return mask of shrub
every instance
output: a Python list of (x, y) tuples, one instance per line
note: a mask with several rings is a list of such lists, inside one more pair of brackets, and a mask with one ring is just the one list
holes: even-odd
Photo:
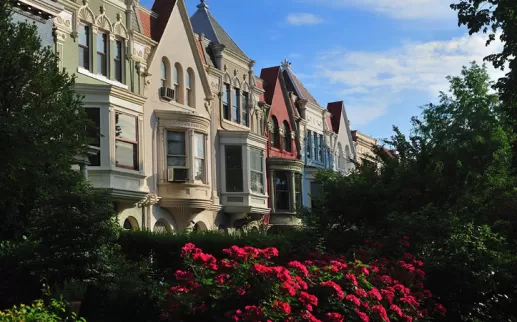
[[(175, 279), (166, 296), (162, 318), (171, 321), (222, 321), (227, 320), (242, 321), (387, 321), (391, 319), (405, 321), (424, 319), (435, 313), (445, 314), (445, 307), (432, 301), (430, 292), (424, 288), (425, 273), (421, 268), (424, 264), (409, 253), (405, 253), (403, 259), (393, 262), (383, 258), (371, 258), (376, 250), (368, 247), (359, 250), (355, 258), (347, 261), (344, 257), (317, 254), (313, 254), (310, 259), (303, 261), (291, 261), (286, 266), (275, 265), (274, 259), (280, 255), (275, 247), (261, 249), (248, 246), (244, 247), (233, 246), (223, 250), (225, 258), (219, 259), (203, 251), (191, 243), (187, 243), (180, 253), (187, 269), (175, 271)], [(402, 244), (408, 244), (407, 240), (402, 240)]]
[(66, 308), (66, 304), (63, 300), (51, 299), (47, 305), (41, 300), (36, 300), (29, 306), (22, 304), (7, 310), (0, 311), (0, 322), (39, 322), (43, 321), (47, 322), (68, 321), (87, 322), (83, 318), (76, 318), (75, 313), (67, 314)]

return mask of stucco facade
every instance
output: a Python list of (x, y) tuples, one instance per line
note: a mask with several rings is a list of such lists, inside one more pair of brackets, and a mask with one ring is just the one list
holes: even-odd
[(355, 146), (350, 128), (350, 124), (343, 101), (328, 103), (327, 108), (331, 115), (331, 123), (333, 131), (338, 135), (331, 148), (334, 160), (332, 170), (345, 174), (346, 174), (355, 168), (357, 161)]
[(159, 17), (151, 25), (164, 30), (152, 30), (152, 34), (159, 35), (158, 44), (154, 47), (149, 59), (147, 69), (148, 76), (144, 94), (147, 98), (144, 107), (143, 125), (145, 162), (144, 171), (150, 194), (156, 197), (158, 202), (149, 208), (149, 227), (154, 230), (179, 231), (186, 229), (215, 229), (214, 224), (218, 209), (218, 201), (214, 201), (214, 189), (211, 142), (213, 134), (211, 118), (212, 106), (212, 95), (204, 67), (198, 52), (196, 41), (183, 0), (176, 1), (156, 1), (154, 7), (158, 12)]
[(107, 189), (112, 193), (119, 219), (125, 227), (134, 229), (146, 227), (144, 209), (134, 210), (132, 216), (119, 216), (148, 196), (149, 190), (144, 169), (145, 156), (143, 123), (144, 119), (144, 104), (146, 100), (143, 95), (146, 78), (147, 60), (152, 47), (157, 45), (143, 29), (139, 14), (141, 9), (137, 3), (130, 0), (124, 2), (119, 0), (74, 2), (66, 0), (57, 0), (65, 8), (54, 20), (56, 39), (56, 49), (60, 59), (60, 66), (66, 71), (76, 75), (76, 92), (84, 97), (83, 104), (88, 114), (98, 127), (100, 133), (92, 133), (93, 141), (97, 153), (89, 158), (88, 176), (93, 186)]
[(357, 154), (357, 163), (360, 165), (366, 161), (374, 163), (377, 163), (376, 156), (374, 150), (378, 145), (378, 144), (376, 139), (365, 134), (355, 129), (352, 133), (354, 143)]
[(262, 80), (256, 77), (253, 71), (254, 61), (248, 57), (231, 38), (212, 15), (207, 4), (202, 0), (191, 18), (193, 29), (196, 34), (199, 53), (207, 73), (210, 91), (214, 98), (211, 110), (212, 134), (210, 144), (212, 152), (211, 165), (214, 170), (211, 179), (214, 184), (214, 204), (219, 201), (220, 211), (215, 223), (220, 229), (235, 228), (243, 229), (256, 227), (263, 222), (264, 216), (269, 213), (266, 179), (265, 148), (267, 140), (264, 136), (266, 107), (263, 101)]

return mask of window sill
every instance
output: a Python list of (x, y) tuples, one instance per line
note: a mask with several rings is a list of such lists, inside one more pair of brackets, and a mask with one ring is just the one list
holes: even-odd
[(128, 86), (117, 81), (115, 81), (111, 80), (104, 76), (92, 73), (88, 70), (85, 69), (81, 67), (78, 67), (77, 72), (84, 75), (98, 80), (127, 90)]
[(249, 131), (250, 129), (250, 127), (239, 123), (233, 122), (235, 121), (228, 120), (223, 118), (222, 120), (224, 124), (235, 126), (243, 129), (244, 130)]
[(99, 166), (88, 166), (88, 171), (99, 172), (112, 172), (135, 177), (141, 178), (145, 178), (146, 176), (144, 173), (138, 170), (133, 170), (117, 167), (116, 166), (108, 168)]

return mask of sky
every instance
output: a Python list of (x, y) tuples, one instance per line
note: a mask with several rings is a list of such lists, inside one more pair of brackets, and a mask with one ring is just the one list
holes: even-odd
[[(392, 134), (392, 126), (396, 125), (405, 133), (409, 133), (411, 117), (421, 115), (421, 106), (438, 100), (439, 91), (448, 91), (448, 83), (445, 77), (458, 75), (462, 67), (472, 61), (481, 62), (486, 55), (500, 50), (502, 44), (498, 42), (486, 48), (484, 35), (468, 35), (466, 28), (458, 27), (455, 12), (448, 7), (454, 0), (262, 0), (248, 1), (226, 0), (206, 0), (212, 14), (247, 55), (256, 61), (255, 73), (259, 75), (262, 68), (277, 66), (285, 59), (289, 59), (293, 71), (313, 95), (322, 107), (326, 108), (328, 102), (344, 101), (352, 128), (379, 139), (386, 138)], [(185, 0), (190, 16), (194, 13), (199, 0)], [(494, 80), (505, 73), (489, 66), (489, 71)], [(142, 5), (152, 7), (152, 0), (143, 0)]]

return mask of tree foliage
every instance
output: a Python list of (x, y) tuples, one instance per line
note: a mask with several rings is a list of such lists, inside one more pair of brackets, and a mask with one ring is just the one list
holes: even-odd
[(421, 117), (412, 118), (413, 128), (408, 137), (395, 127), (393, 137), (385, 141), (399, 153), (396, 157), (389, 157), (379, 148), (377, 152), (380, 168), (370, 166), (362, 167), (348, 176), (324, 172), (318, 174), (322, 189), (320, 207), (306, 212), (305, 221), (322, 232), (358, 234), (366, 238), (385, 236), (386, 242), (404, 235), (411, 237), (413, 250), (424, 258), (428, 268), (431, 289), (449, 309), (448, 319), (452, 321), (490, 321), (508, 318), (510, 302), (517, 294), (509, 287), (516, 276), (508, 268), (516, 264), (511, 246), (515, 246), (517, 221), (515, 215), (517, 208), (516, 178), (512, 173), (512, 145), (515, 140), (511, 130), (504, 120), (504, 110), (497, 95), (490, 91), (492, 85), (485, 67), (474, 63), (464, 68), (460, 76), (448, 77), (450, 85), (449, 92), (440, 94), (438, 103), (424, 106)]
[(82, 106), (81, 99), (74, 93), (74, 78), (59, 69), (57, 55), (49, 48), (43, 48), (37, 34), (36, 25), (28, 23), (11, 23), (10, 1), (0, 0), (0, 39), (2, 46), (0, 53), (0, 164), (0, 196), (0, 274), (4, 277), (0, 283), (0, 302), (2, 306), (33, 299), (39, 291), (41, 278), (52, 284), (71, 278), (87, 279), (95, 277), (95, 267), (98, 260), (100, 246), (115, 238), (111, 203), (106, 192), (92, 189), (80, 173), (72, 169), (77, 156), (85, 153), (89, 139), (88, 130), (94, 125), (88, 118)]

